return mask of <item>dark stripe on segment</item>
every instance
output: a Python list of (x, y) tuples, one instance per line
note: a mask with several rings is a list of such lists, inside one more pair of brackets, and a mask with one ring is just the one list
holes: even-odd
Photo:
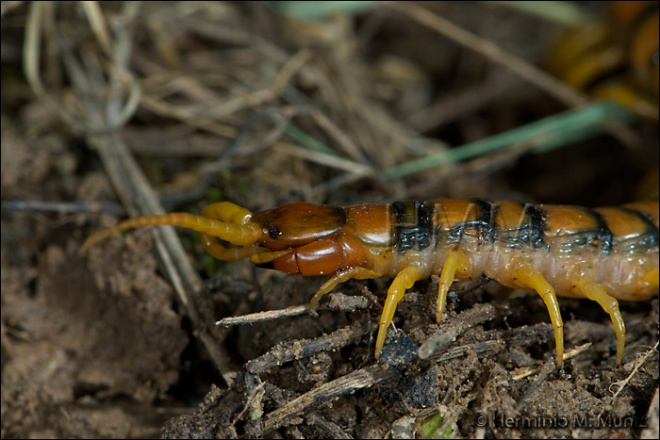
[(543, 247), (545, 240), (546, 220), (547, 214), (542, 209), (530, 204), (525, 204), (523, 209), (526, 220), (526, 224), (524, 225), (523, 240), (533, 248), (536, 249)]
[(601, 215), (595, 211), (591, 209), (587, 208), (583, 208), (583, 211), (592, 217), (598, 226), (595, 232), (597, 238), (598, 244), (600, 248), (603, 252), (608, 253), (611, 251), (613, 239), (613, 234), (609, 227)]
[(660, 236), (658, 226), (643, 212), (627, 207), (619, 207), (616, 209), (635, 215), (646, 226), (646, 230), (641, 234), (644, 238), (639, 245), (645, 249), (652, 249), (658, 247), (660, 244)]
[(478, 209), (477, 219), (478, 219), (479, 238), (481, 243), (492, 243), (496, 235), (494, 224), (494, 220), (497, 209), (498, 208), (491, 203), (482, 199), (473, 199)]
[(394, 247), (397, 252), (401, 253), (411, 250), (422, 250), (427, 248), (432, 245), (434, 232), (433, 224), (434, 210), (434, 205), (426, 202), (408, 201), (395, 202), (391, 204), (391, 208), (394, 218), (395, 223), (392, 230), (393, 242)]
[[(508, 225), (498, 224), (494, 225), (494, 239), (503, 242), (507, 247), (518, 248), (531, 247), (537, 249), (543, 247), (545, 243), (545, 237), (547, 213), (542, 209), (530, 204), (519, 202), (512, 202), (518, 204), (521, 210), (520, 222), (514, 227)], [(498, 212), (494, 211), (495, 215)]]
[(497, 218), (500, 208), (500, 206), (494, 203), (491, 203), (491, 211), (490, 230), (488, 238), (492, 244), (499, 240), (499, 233), (500, 231), (496, 223)]
[(644, 222), (649, 230), (648, 232), (653, 232), (658, 233), (658, 225), (654, 224), (654, 219), (646, 213), (629, 207), (617, 207), (616, 209), (631, 213), (635, 215), (640, 218), (642, 222)]
[[(447, 229), (443, 235), (448, 240), (446, 244), (460, 243), (466, 235), (470, 238), (479, 240), (479, 244), (492, 242), (493, 238), (497, 233), (494, 229), (493, 204), (483, 199), (470, 199), (470, 203), (465, 217), (473, 219), (457, 223), (453, 226)], [(442, 225), (437, 225), (437, 233), (442, 227)], [(473, 215), (473, 205), (475, 209)]]

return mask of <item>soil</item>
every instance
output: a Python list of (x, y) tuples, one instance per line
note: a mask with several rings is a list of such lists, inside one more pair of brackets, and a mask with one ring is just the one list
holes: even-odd
[[(543, 300), (529, 292), (511, 291), (492, 282), (456, 283), (450, 293), (444, 322), (435, 323), (438, 276), (415, 283), (400, 303), (380, 360), (374, 360), (375, 337), (389, 279), (349, 281), (324, 298), (316, 311), (305, 306), (326, 277), (303, 277), (255, 267), (247, 261), (219, 262), (205, 255), (195, 233), (180, 232), (185, 251), (202, 283), (189, 293), (200, 313), (194, 317), (180, 298), (147, 228), (112, 237), (81, 253), (85, 238), (127, 216), (125, 204), (119, 203), (103, 160), (86, 134), (74, 131), (55, 117), (31, 93), (21, 71), (20, 52), (5, 51), (5, 40), (20, 46), (29, 7), (20, 5), (3, 16), (2, 199), (1, 281), (2, 285), (2, 438), (601, 438), (658, 438), (658, 300), (620, 304), (626, 327), (626, 350), (622, 365), (615, 365), (615, 340), (611, 319), (597, 304), (581, 299), (560, 298), (568, 359), (557, 369), (553, 331)], [(446, 197), (506, 198), (593, 206), (629, 202), (649, 169), (657, 168), (657, 154), (642, 146), (648, 164), (608, 134), (547, 154), (481, 158), (482, 162), (388, 181), (349, 172), (270, 146), (273, 127), (244, 128), (246, 119), (268, 106), (256, 102), (236, 113), (217, 118), (249, 135), (197, 198), (189, 196), (204, 177), (202, 164), (215, 162), (240, 134), (223, 137), (186, 118), (177, 126), (145, 102), (122, 134), (146, 175), (172, 210), (195, 212), (213, 200), (231, 200), (256, 212), (293, 201), (338, 204)], [(222, 23), (239, 20), (252, 32), (271, 37), (291, 55), (307, 49), (318, 66), (326, 53), (374, 62), (378, 55), (407, 53), (429, 76), (453, 78), (452, 88), (478, 81), (483, 75), (458, 80), (453, 69), (485, 70), (478, 58), (413, 25), (394, 31), (401, 22), (382, 11), (355, 18), (355, 36), (341, 19), (327, 27), (297, 24), (257, 7), (226, 4)], [(229, 85), (240, 74), (246, 89), (267, 81), (269, 64), (257, 71), (256, 46), (238, 41), (221, 53), (211, 53), (200, 24), (199, 35), (175, 26), (168, 44), (190, 51), (189, 65), (175, 63), (184, 81), (198, 69), (203, 55), (213, 67), (218, 56), (226, 63), (211, 83), (230, 98)], [(558, 109), (536, 92), (489, 104), (441, 128), (424, 132), (427, 137), (460, 139), (462, 143), (514, 127)], [(337, 102), (351, 95), (325, 94), (324, 83), (334, 72), (322, 70), (328, 77), (295, 84), (342, 132), (365, 134), (348, 109)], [(474, 3), (465, 10), (454, 4), (435, 11), (469, 24), (485, 18), (519, 24), (525, 17)], [(371, 85), (359, 76), (353, 85), (388, 109), (405, 107), (400, 84), (388, 77)], [(362, 151), (355, 155), (383, 169), (416, 153), (410, 149), (384, 153)], [(449, 48), (445, 57), (471, 66), (451, 66), (434, 57), (426, 62), (417, 41)], [(138, 31), (136, 45), (143, 76), (153, 79), (163, 73), (147, 63), (145, 35)], [(356, 57), (353, 47), (333, 47), (333, 35), (319, 32), (344, 32), (364, 45)], [(172, 7), (155, 3), (140, 12), (140, 22), (158, 32), (148, 13), (173, 14)], [(495, 36), (526, 54), (539, 50), (503, 29)], [(300, 124), (321, 139), (333, 138), (320, 120), (309, 117)], [(643, 145), (657, 145), (657, 125), (645, 122), (639, 130)], [(216, 319), (247, 316), (244, 323), (216, 327)], [(259, 320), (252, 313), (284, 310), (284, 314)], [(195, 102), (195, 87), (183, 86), (182, 97)], [(274, 101), (283, 115), (290, 110), (289, 102)], [(341, 106), (347, 113), (333, 113), (322, 106)], [(338, 84), (345, 66), (335, 59)], [(145, 97), (156, 93), (144, 78)], [(183, 202), (167, 195), (185, 195)]]

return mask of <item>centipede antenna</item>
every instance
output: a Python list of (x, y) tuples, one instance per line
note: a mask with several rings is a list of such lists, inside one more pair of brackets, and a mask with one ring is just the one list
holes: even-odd
[(81, 248), (81, 252), (86, 252), (91, 246), (120, 232), (138, 227), (151, 226), (179, 226), (194, 230), (212, 237), (218, 238), (239, 246), (248, 246), (253, 244), (264, 234), (260, 226), (252, 223), (238, 224), (239, 221), (244, 221), (245, 212), (227, 210), (222, 214), (227, 216), (233, 223), (186, 213), (173, 213), (161, 215), (137, 217), (120, 223), (113, 227), (97, 233), (88, 238)]

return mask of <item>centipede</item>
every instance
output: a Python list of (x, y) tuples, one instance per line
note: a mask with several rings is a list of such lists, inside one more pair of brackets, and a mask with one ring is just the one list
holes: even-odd
[(555, 42), (548, 54), (546, 64), (549, 71), (577, 90), (585, 91), (595, 99), (612, 100), (646, 118), (658, 121), (659, 54), (658, 56), (659, 1), (615, 1), (607, 3), (607, 15), (604, 19), (567, 31)]
[(309, 307), (315, 307), (324, 296), (340, 284), (352, 279), (362, 280), (393, 277), (384, 303), (375, 344), (375, 358), (379, 359), (398, 304), (415, 282), (439, 274), (436, 320), (441, 322), (445, 313), (448, 292), (455, 280), (491, 279), (504, 286), (537, 292), (546, 305), (554, 331), (557, 368), (562, 366), (564, 355), (564, 326), (557, 297), (583, 298), (596, 302), (612, 319), (616, 340), (616, 365), (621, 364), (625, 346), (625, 326), (618, 301), (646, 301), (658, 295), (659, 275), (659, 209), (657, 200), (631, 203), (616, 207), (590, 208), (577, 206), (533, 204), (510, 201), (491, 202), (479, 199), (438, 199), (427, 201), (404, 201), (387, 204), (362, 204), (345, 207), (298, 202), (255, 213), (228, 201), (210, 204), (198, 215), (182, 212), (132, 218), (90, 236), (81, 247), (83, 251), (122, 231), (139, 227), (161, 225), (179, 226), (199, 232), (204, 249), (216, 259), (226, 261), (245, 259), (260, 267), (306, 276), (331, 276), (312, 296)]

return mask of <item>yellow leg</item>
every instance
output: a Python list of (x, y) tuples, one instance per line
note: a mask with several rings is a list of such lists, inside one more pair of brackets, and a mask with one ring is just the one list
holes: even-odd
[(605, 287), (590, 280), (583, 278), (578, 283), (577, 290), (587, 298), (599, 303), (605, 312), (609, 314), (613, 323), (615, 333), (617, 341), (616, 364), (620, 365), (624, 353), (625, 343), (625, 324), (619, 309), (618, 301), (613, 297), (608, 294)]
[(398, 302), (403, 298), (405, 291), (411, 287), (421, 277), (418, 268), (410, 266), (399, 272), (389, 288), (387, 297), (381, 317), (379, 326), (379, 330), (376, 343), (375, 354), (375, 359), (379, 358), (383, 347), (388, 327), (392, 322), (393, 318)]
[(245, 256), (250, 256), (250, 262), (256, 265), (265, 263), (270, 262), (278, 258), (288, 254), (294, 251), (293, 249), (287, 249), (279, 251), (271, 251), (266, 248), (254, 247), (249, 248), (239, 248), (235, 250), (251, 249), (254, 251), (250, 254)]
[[(216, 237), (204, 233), (200, 233), (200, 239), (205, 251), (215, 258), (222, 261), (234, 261), (249, 257), (254, 264), (261, 262), (271, 261), (281, 255), (284, 255), (280, 252), (270, 252), (268, 249), (254, 246), (250, 246), (237, 248), (226, 248), (217, 241)], [(278, 254), (269, 259), (262, 256), (266, 253)], [(291, 252), (288, 250), (283, 253)]]
[(310, 307), (313, 308), (317, 305), (321, 298), (339, 284), (347, 281), (351, 279), (374, 279), (379, 278), (383, 275), (372, 270), (371, 270), (360, 267), (354, 267), (337, 273), (320, 287), (310, 301)]
[(456, 272), (465, 275), (470, 272), (470, 261), (462, 250), (456, 249), (448, 253), (443, 266), (439, 281), (436, 320), (438, 323), (442, 321), (446, 305), (447, 295), (455, 276)]
[(547, 307), (554, 330), (555, 334), (556, 350), (556, 363), (558, 368), (562, 366), (564, 350), (564, 342), (563, 321), (560, 312), (555, 290), (545, 279), (542, 274), (528, 267), (524, 266), (518, 269), (515, 273), (517, 282), (526, 287), (533, 289), (540, 295)]

